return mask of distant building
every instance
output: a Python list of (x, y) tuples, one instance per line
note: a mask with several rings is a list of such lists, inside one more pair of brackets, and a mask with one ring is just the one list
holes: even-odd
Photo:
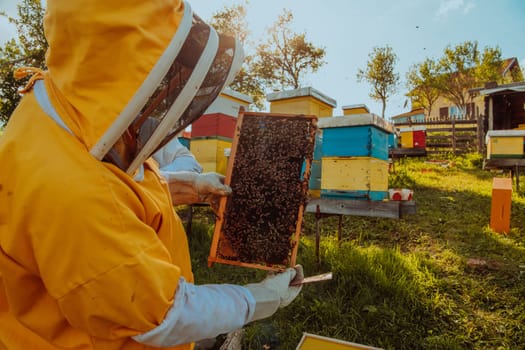
[(409, 112), (408, 112), (394, 116), (391, 117), (392, 123), (396, 124), (417, 123), (426, 121), (425, 120), (424, 108), (416, 108)]
[(496, 130), (525, 129), (525, 81), (499, 85), (495, 84), (488, 84), (484, 87), (470, 90), (470, 94), (477, 100), (483, 101), (482, 113), (487, 119), (487, 130)]
[[(468, 103), (464, 112), (452, 102), (444, 97), (439, 97), (433, 106), (431, 115), (427, 116), (426, 120), (448, 120), (469, 119), (484, 113), (484, 98), (472, 98), (470, 103)], [(505, 59), (503, 64), (501, 74), (504, 82), (509, 82), (514, 81), (518, 71), (521, 71), (518, 61), (514, 56), (513, 58)]]
[[(484, 98), (478, 95), (473, 95), (469, 92), (477, 89), (473, 89), (465, 92), (467, 101), (471, 101), (466, 106), (464, 111), (447, 98), (446, 97), (440, 96), (433, 105), (430, 115), (424, 115), (424, 121), (437, 121), (458, 120), (474, 118), (480, 114), (484, 114), (485, 108)], [(513, 82), (522, 76), (520, 67), (517, 58), (513, 57), (504, 60), (503, 63), (501, 72), (502, 80), (507, 83)], [(391, 117), (394, 123), (403, 123), (407, 122), (406, 114), (410, 114), (421, 109), (417, 103), (412, 102), (412, 111)], [(414, 121), (414, 117), (410, 116), (413, 123)], [(488, 82), (485, 84), (497, 84)]]

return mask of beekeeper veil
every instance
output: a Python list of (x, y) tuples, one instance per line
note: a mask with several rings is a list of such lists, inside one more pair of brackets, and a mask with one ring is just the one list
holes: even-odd
[(219, 34), (192, 12), (188, 3), (184, 3), (184, 14), (178, 29), (167, 48), (135, 94), (107, 131), (91, 149), (91, 154), (97, 158), (112, 163), (131, 175), (140, 167), (143, 162), (204, 113), (207, 108), (217, 97), (223, 88), (230, 84), (241, 65), (244, 57), (241, 46), (236, 39)]

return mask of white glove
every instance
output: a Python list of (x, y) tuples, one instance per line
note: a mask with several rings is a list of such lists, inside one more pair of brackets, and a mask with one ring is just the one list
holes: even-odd
[(289, 268), (282, 273), (274, 274), (269, 274), (266, 279), (259, 283), (249, 284), (245, 286), (252, 294), (256, 302), (255, 311), (250, 321), (266, 318), (274, 314), (280, 307), (284, 307), (290, 304), (298, 295), (302, 289), (302, 285), (294, 286), (290, 286), (290, 282), (295, 279), (299, 281), (303, 279), (303, 269), (301, 265), (298, 265), (294, 268)]
[(231, 194), (231, 188), (224, 184), (224, 176), (220, 174), (212, 172), (199, 174), (194, 172), (185, 171), (177, 172), (169, 172), (161, 170), (161, 173), (167, 180), (174, 205), (201, 203), (205, 202), (211, 205), (215, 212), (217, 212), (220, 197)]

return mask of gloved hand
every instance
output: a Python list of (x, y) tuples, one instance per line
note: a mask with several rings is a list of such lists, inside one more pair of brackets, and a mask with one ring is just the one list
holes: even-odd
[(251, 293), (256, 301), (256, 305), (254, 315), (250, 321), (266, 318), (274, 314), (280, 307), (284, 307), (290, 304), (298, 295), (302, 289), (302, 285), (294, 286), (290, 286), (290, 282), (295, 279), (298, 281), (304, 279), (302, 265), (298, 265), (294, 268), (289, 268), (282, 273), (274, 274), (269, 274), (262, 282), (258, 283), (249, 284), (245, 286)]
[(167, 180), (174, 205), (201, 203), (205, 202), (210, 204), (213, 210), (217, 213), (219, 202), (221, 197), (231, 194), (231, 188), (224, 184), (224, 176), (220, 174), (212, 172), (206, 173), (198, 173), (186, 171), (175, 172), (161, 171), (161, 173)]

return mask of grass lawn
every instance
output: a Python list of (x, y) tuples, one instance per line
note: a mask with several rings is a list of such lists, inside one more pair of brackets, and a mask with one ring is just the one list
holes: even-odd
[[(272, 318), (255, 322), (245, 328), (244, 349), (295, 349), (303, 332), (311, 333), (388, 349), (525, 349), (525, 193), (512, 193), (511, 233), (496, 234), (489, 228), (493, 177), (505, 177), (509, 174), (481, 170), (481, 160), (478, 156), (450, 159), (445, 165), (411, 158), (395, 164), (395, 171), (390, 174), (389, 187), (412, 188), (417, 206), (417, 213), (398, 220), (347, 216), (343, 218), (342, 241), (337, 241), (337, 217), (325, 218), (321, 221), (320, 265), (316, 263), (314, 229), (315, 219), (310, 213), (305, 216), (297, 261), (304, 266), (306, 276), (331, 271), (335, 274), (332, 281), (305, 286), (299, 297), (289, 306), (277, 312)], [(267, 272), (218, 264), (208, 268), (206, 263), (214, 224), (213, 214), (206, 208), (197, 208), (190, 239), (196, 283), (248, 283), (264, 278)]]

